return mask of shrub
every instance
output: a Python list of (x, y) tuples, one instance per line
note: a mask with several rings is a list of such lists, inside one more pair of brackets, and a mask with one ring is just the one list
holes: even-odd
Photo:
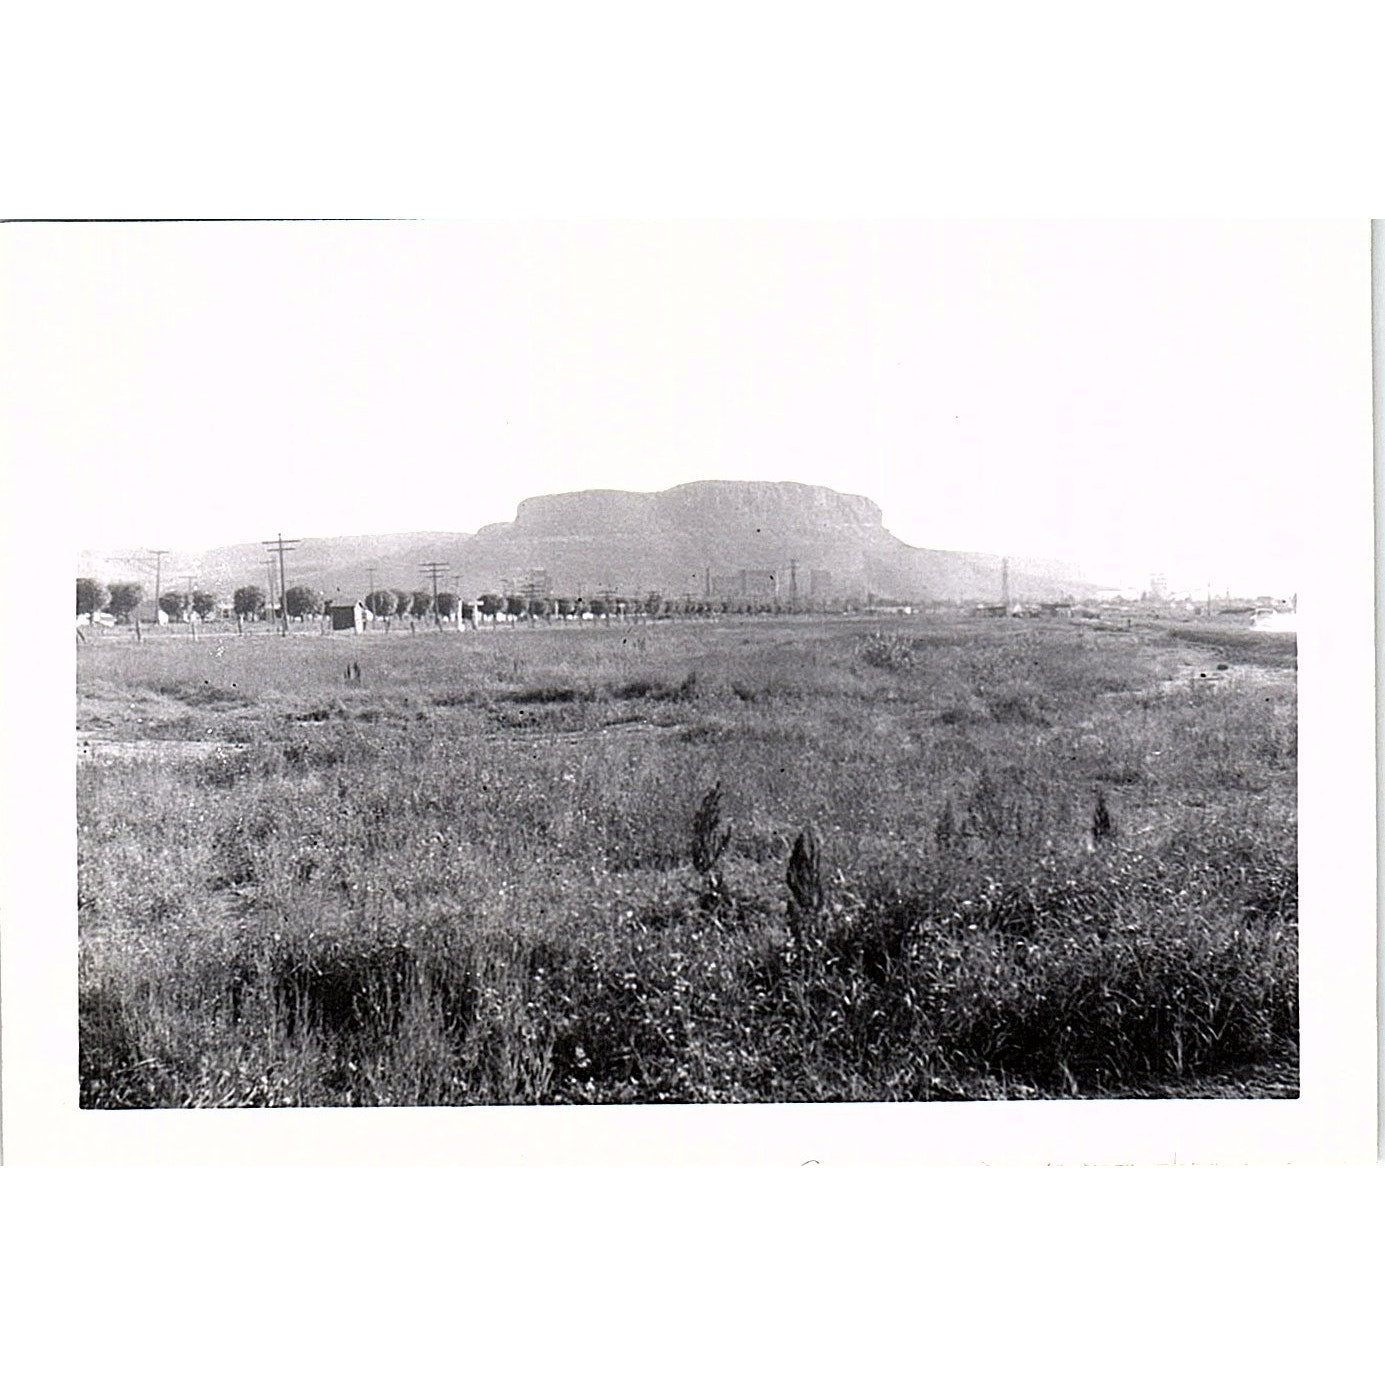
[(721, 785), (718, 781), (703, 797), (692, 822), (691, 858), (694, 869), (704, 878), (704, 898), (710, 906), (716, 906), (725, 900), (726, 892), (719, 864), (731, 840), (731, 827), (722, 825), (721, 815), (722, 795)]
[(1092, 838), (1097, 843), (1108, 841), (1116, 836), (1117, 828), (1108, 806), (1104, 791), (1098, 787), (1092, 821)]
[(914, 662), (916, 648), (914, 642), (898, 635), (875, 632), (861, 640), (858, 646), (858, 656), (861, 662), (872, 668), (896, 671), (911, 668)]
[(788, 895), (788, 922), (795, 946), (800, 950), (804, 947), (809, 931), (824, 907), (825, 896), (820, 855), (820, 844), (816, 830), (810, 825), (798, 834), (789, 859), (786, 876)]

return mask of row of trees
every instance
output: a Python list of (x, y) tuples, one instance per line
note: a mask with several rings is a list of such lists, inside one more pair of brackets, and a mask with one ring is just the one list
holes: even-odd
[[(76, 585), (76, 614), (90, 618), (104, 611), (120, 622), (128, 621), (144, 599), (144, 587), (138, 583), (116, 582), (107, 586), (91, 578), (78, 578)], [(157, 606), (172, 620), (183, 620), (190, 610), (201, 620), (211, 619), (218, 608), (218, 599), (215, 594), (201, 590), (190, 591), (171, 590), (160, 594)]]
[[(106, 585), (84, 576), (76, 581), (76, 613), (87, 618), (103, 612), (124, 623), (137, 611), (146, 594), (140, 583), (119, 582)], [(423, 618), (434, 612), (433, 594), (425, 591), (382, 590), (369, 594), (365, 603), (376, 617), (409, 616)], [(190, 610), (201, 620), (212, 619), (221, 604), (217, 594), (202, 590), (170, 590), (159, 595), (158, 606), (171, 620), (183, 620)], [(291, 619), (301, 620), (323, 614), (326, 604), (323, 595), (308, 586), (290, 586), (284, 594), (283, 609)], [(280, 613), (277, 606), (271, 611), (265, 590), (252, 584), (235, 589), (232, 601), (233, 614), (240, 619), (260, 619)], [(454, 593), (438, 593), (437, 613), (448, 620), (464, 605)]]
[[(593, 597), (589, 599), (486, 593), (473, 604), (450, 592), (439, 592), (436, 599), (436, 614), (444, 620), (470, 620), (476, 615), (493, 620), (502, 615), (516, 619), (568, 618), (586, 613), (599, 618), (614, 616), (705, 616), (736, 613), (765, 614), (781, 609), (773, 603), (746, 599), (703, 600), (666, 598), (655, 592), (641, 598)], [(109, 588), (90, 578), (77, 579), (77, 613), (88, 617), (105, 610), (119, 621), (126, 622), (144, 600), (144, 588), (138, 583), (111, 583)], [(378, 619), (405, 618), (423, 619), (435, 613), (433, 594), (423, 590), (377, 589), (364, 598), (365, 607)], [(181, 621), (191, 612), (204, 621), (214, 616), (220, 604), (217, 595), (204, 590), (162, 592), (158, 605), (171, 620)], [(285, 591), (282, 606), (289, 619), (303, 620), (323, 614), (326, 603), (321, 593), (300, 584)], [(237, 619), (257, 620), (280, 614), (277, 606), (271, 611), (265, 590), (249, 584), (235, 590), (232, 606)]]
[[(666, 598), (660, 593), (652, 592), (642, 597), (605, 595), (586, 598), (527, 597), (516, 595), (485, 594), (477, 600), (479, 615), (492, 619), (501, 614), (514, 618), (544, 618), (556, 615), (564, 618), (586, 613), (596, 617), (625, 617), (637, 615), (648, 617), (703, 617), (734, 614), (779, 614), (789, 612), (796, 608), (770, 600), (751, 598)], [(797, 609), (804, 612), (846, 609), (845, 603), (831, 602), (802, 603)]]
[[(398, 589), (379, 589), (368, 594), (364, 599), (365, 607), (377, 618), (388, 619), (394, 616), (424, 618), (434, 613), (435, 605), (432, 594), (423, 590), (408, 592)], [(439, 592), (436, 603), (436, 614), (444, 619), (451, 619), (463, 604), (455, 593)], [(470, 608), (468, 604), (467, 613), (469, 619)]]

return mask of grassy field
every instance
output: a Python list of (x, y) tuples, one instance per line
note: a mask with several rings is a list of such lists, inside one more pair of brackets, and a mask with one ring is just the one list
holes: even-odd
[(1295, 1096), (1297, 1089), (1296, 705), (1294, 639), (1214, 624), (1097, 628), (1076, 621), (789, 619), (326, 636), (217, 633), (92, 634), (77, 648), (81, 1102), (103, 1107), (978, 1099), (1117, 1096)]

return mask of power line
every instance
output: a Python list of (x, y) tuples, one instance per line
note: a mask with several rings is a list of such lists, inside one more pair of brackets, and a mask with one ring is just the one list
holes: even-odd
[(162, 557), (168, 554), (170, 550), (148, 550), (156, 558), (156, 576), (154, 606), (154, 620), (157, 627), (159, 614), (159, 601), (161, 594), (161, 563)]
[(445, 562), (426, 562), (419, 565), (422, 574), (431, 577), (433, 592), (433, 613), (435, 626), (441, 624), (438, 612), (438, 581), (440, 573), (445, 572), (450, 565)]
[(288, 618), (286, 598), (286, 582), (284, 560), (285, 553), (293, 550), (303, 541), (295, 539), (285, 541), (280, 533), (274, 541), (262, 541), (262, 545), (271, 551), (277, 551), (279, 559), (281, 612), (282, 619), (281, 634), (286, 637), (288, 631)]

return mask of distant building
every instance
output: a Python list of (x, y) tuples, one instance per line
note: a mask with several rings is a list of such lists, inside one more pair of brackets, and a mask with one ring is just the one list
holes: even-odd
[(331, 631), (349, 630), (359, 633), (364, 631), (369, 615), (363, 602), (359, 600), (348, 600), (337, 598), (329, 602), (327, 609)]
[(832, 574), (830, 570), (815, 569), (809, 572), (809, 595), (812, 600), (823, 600), (832, 595)]
[(741, 569), (740, 574), (740, 596), (745, 597), (774, 597), (776, 593), (776, 573), (771, 570), (759, 570)]
[(142, 624), (155, 623), (161, 625), (169, 625), (169, 617), (167, 613), (156, 606), (151, 597), (140, 602), (131, 614), (131, 621), (137, 621)]

